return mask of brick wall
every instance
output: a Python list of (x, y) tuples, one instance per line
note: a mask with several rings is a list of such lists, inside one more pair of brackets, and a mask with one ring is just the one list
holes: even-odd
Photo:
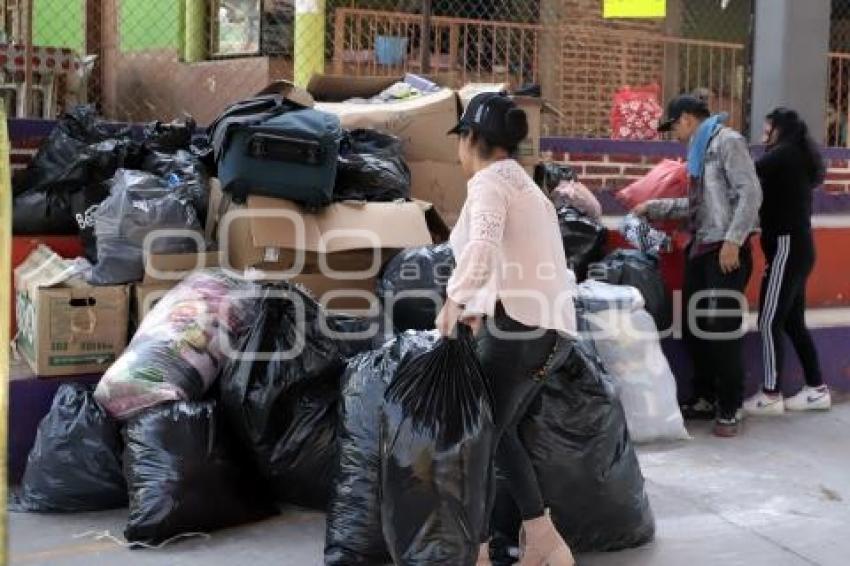
[[(571, 138), (545, 138), (541, 143), (542, 150), (550, 153), (555, 161), (566, 163), (575, 169), (582, 182), (594, 191), (608, 214), (617, 214), (625, 212), (614, 197), (614, 193), (644, 175), (656, 164), (663, 159), (683, 159), (685, 154), (682, 145), (669, 142), (633, 142), (606, 140), (590, 140)], [(850, 150), (839, 148), (825, 148), (823, 154), (828, 166), (826, 183), (814, 193), (814, 213), (819, 214), (850, 213)], [(757, 155), (761, 148), (754, 148)]]
[(557, 55), (560, 59), (560, 73), (557, 91), (558, 108), (565, 116), (557, 125), (558, 131), (580, 136), (609, 137), (609, 114), (615, 91), (625, 85), (638, 86), (662, 82), (664, 47), (658, 37), (663, 31), (663, 20), (603, 20), (601, 0), (562, 0), (563, 10), (561, 16), (560, 41)]

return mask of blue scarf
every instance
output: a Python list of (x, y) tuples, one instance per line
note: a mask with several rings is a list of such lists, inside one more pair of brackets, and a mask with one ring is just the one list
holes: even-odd
[(704, 121), (697, 130), (692, 139), (688, 150), (687, 163), (688, 173), (690, 177), (698, 178), (702, 176), (705, 156), (711, 137), (717, 126), (724, 123), (728, 118), (728, 113), (721, 113), (712, 116)]

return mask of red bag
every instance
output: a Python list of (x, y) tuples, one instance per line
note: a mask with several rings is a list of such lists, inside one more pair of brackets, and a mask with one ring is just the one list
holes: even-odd
[(612, 139), (645, 140), (655, 140), (659, 138), (658, 126), (664, 110), (659, 103), (660, 93), (660, 87), (656, 84), (639, 87), (623, 87), (615, 93), (613, 106), (610, 115)]
[(617, 200), (629, 209), (649, 200), (663, 198), (676, 198), (688, 196), (688, 182), (687, 163), (675, 160), (665, 159), (652, 168), (648, 174), (619, 191), (616, 195)]

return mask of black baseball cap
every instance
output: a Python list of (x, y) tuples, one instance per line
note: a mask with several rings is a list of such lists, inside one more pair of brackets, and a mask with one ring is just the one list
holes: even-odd
[(680, 95), (671, 100), (668, 105), (666, 118), (657, 128), (659, 132), (667, 132), (671, 130), (674, 123), (680, 118), (682, 114), (686, 113), (698, 116), (707, 116), (711, 114), (706, 103), (698, 98), (690, 95)]
[(459, 134), (468, 130), (473, 129), (491, 144), (512, 148), (528, 136), (527, 118), (522, 110), (518, 108), (515, 102), (504, 92), (485, 92), (477, 95), (471, 99), (457, 125), (448, 132), (448, 134)]

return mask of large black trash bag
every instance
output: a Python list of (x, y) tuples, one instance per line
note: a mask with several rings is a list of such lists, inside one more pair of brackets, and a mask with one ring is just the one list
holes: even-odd
[(395, 563), (407, 565), (444, 564), (470, 565), (475, 563), (483, 525), (493, 434), (491, 393), (476, 356), (471, 331), (462, 326), (457, 339), (443, 339), (431, 350), (405, 360), (386, 392), (381, 421), (381, 514), (385, 540)]
[(43, 165), (36, 159), (27, 172), (40, 177), (37, 185), (16, 193), (13, 205), (13, 229), (16, 234), (73, 234), (86, 228), (81, 222), (91, 206), (99, 204), (109, 193), (109, 181), (119, 167), (134, 167), (140, 162), (138, 145), (126, 139), (109, 139), (89, 145), (81, 144), (74, 151), (74, 160), (68, 164), (63, 176), (59, 174), (53, 180), (35, 170)]
[(143, 254), (146, 236), (161, 230), (179, 230), (196, 234), (195, 238), (182, 235), (172, 235), (155, 238), (151, 243), (150, 251), (157, 253), (188, 253), (198, 251), (198, 239), (203, 242), (203, 231), (191, 197), (185, 186), (170, 186), (162, 179), (149, 173), (122, 169), (117, 171), (112, 181), (109, 197), (102, 202), (93, 213), (97, 248), (97, 262), (92, 272), (91, 283), (97, 285), (114, 285), (141, 281), (144, 274)]
[(262, 487), (248, 467), (236, 457), (237, 452), (225, 433), (214, 401), (201, 402), (178, 402), (161, 405), (140, 414), (128, 422), (126, 430), (125, 468), (130, 498), (129, 519), (124, 535), (128, 541), (155, 544), (181, 534), (210, 531), (260, 520), (275, 512), (262, 493)]
[(75, 384), (63, 384), (58, 389), (49, 412), (40, 422), (34, 445), (29, 455), (18, 498), (14, 507), (21, 510), (37, 512), (85, 512), (125, 507), (127, 503), (127, 489), (121, 462), (122, 443), (119, 423), (108, 416), (93, 398), (91, 387)]
[(341, 143), (334, 193), (334, 200), (392, 201), (400, 199), (410, 200), (411, 173), (402, 156), (401, 142), (397, 137), (369, 129), (356, 129), (346, 134)]
[(616, 285), (627, 285), (637, 288), (644, 298), (645, 308), (653, 318), (660, 332), (669, 329), (672, 323), (673, 310), (671, 295), (664, 282), (659, 268), (657, 256), (636, 250), (620, 249), (610, 254), (601, 261), (592, 265), (588, 272), (590, 278)]
[[(597, 358), (588, 351), (583, 343), (568, 343), (564, 341), (557, 348), (554, 372), (547, 376), (543, 389), (520, 424), (520, 436), (533, 462), (545, 502), (559, 531), (575, 552), (613, 551), (640, 546), (654, 537), (654, 520), (637, 457), (629, 437), (624, 413), (613, 386)], [(497, 507), (500, 514), (492, 520), (502, 547), (506, 541), (515, 542), (521, 519), (510, 502), (502, 501)], [(508, 491), (498, 490), (505, 497)]]
[(78, 188), (88, 183), (88, 162), (81, 158), (82, 151), (91, 144), (96, 144), (112, 137), (124, 137), (127, 132), (119, 132), (114, 135), (98, 118), (94, 106), (78, 106), (63, 115), (41, 146), (24, 174), (20, 176), (14, 190), (15, 196), (28, 191), (44, 191), (61, 187)]
[(407, 249), (398, 254), (386, 264), (378, 281), (377, 293), (384, 305), (385, 310), (392, 313), (392, 321), (397, 331), (414, 330), (426, 330), (435, 328), (435, 320), (440, 307), (445, 299), (447, 283), (455, 267), (455, 259), (449, 243)]
[[(268, 286), (258, 318), (238, 346), (239, 355), (228, 362), (221, 375), (221, 398), (229, 425), (249, 450), (259, 471), (269, 482), (278, 501), (324, 509), (329, 498), (337, 455), (336, 431), (339, 379), (344, 369), (347, 350), (326, 332), (330, 325), (325, 318), (326, 314), (310, 297), (285, 284)], [(260, 353), (260, 356), (246, 357), (252, 353)]]
[(433, 348), (437, 338), (437, 333), (406, 332), (377, 350), (358, 355), (349, 362), (342, 380), (341, 401), (339, 407), (339, 433), (340, 455), (327, 521), (325, 556), (325, 566), (361, 566), (390, 563), (391, 559), (384, 541), (380, 513), (380, 414), (386, 388), (394, 376), (401, 361), (409, 355), (417, 355)]
[(179, 149), (172, 153), (157, 151), (153, 151), (147, 154), (141, 166), (142, 170), (156, 175), (164, 179), (168, 185), (174, 187), (183, 186), (191, 197), (194, 207), (198, 214), (201, 224), (205, 226), (209, 197), (209, 178), (205, 167), (197, 156), (186, 150)]
[(607, 230), (601, 223), (571, 207), (560, 207), (557, 212), (564, 249), (569, 267), (575, 272), (576, 277), (579, 282), (587, 278), (588, 268), (590, 264), (603, 258), (605, 245), (607, 240)]

